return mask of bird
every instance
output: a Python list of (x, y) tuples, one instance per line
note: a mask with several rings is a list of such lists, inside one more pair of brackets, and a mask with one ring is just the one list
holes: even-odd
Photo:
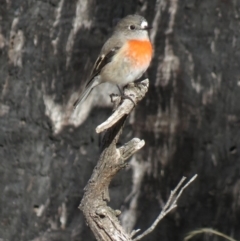
[(74, 108), (83, 103), (95, 87), (106, 82), (116, 84), (120, 91), (125, 85), (126, 85), (139, 79), (148, 68), (153, 56), (153, 47), (149, 38), (148, 30), (151, 29), (148, 25), (147, 20), (143, 17), (134, 13), (133, 15), (129, 15), (120, 20), (115, 27), (111, 36), (104, 44), (96, 61), (92, 69), (92, 71), (83, 91), (78, 99), (73, 103)]

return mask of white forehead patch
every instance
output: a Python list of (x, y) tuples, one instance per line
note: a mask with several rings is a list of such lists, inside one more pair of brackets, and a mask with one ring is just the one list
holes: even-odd
[(147, 27), (148, 25), (149, 24), (145, 21), (144, 20), (141, 24), (141, 28), (143, 28), (143, 29)]

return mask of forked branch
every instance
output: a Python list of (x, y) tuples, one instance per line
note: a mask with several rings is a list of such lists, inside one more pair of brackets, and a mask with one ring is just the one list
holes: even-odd
[(116, 147), (124, 124), (127, 116), (137, 104), (145, 95), (148, 89), (149, 83), (147, 79), (139, 83), (129, 85), (124, 90), (124, 95), (130, 97), (122, 99), (119, 97), (114, 96), (113, 100), (115, 103), (115, 110), (111, 116), (103, 123), (96, 128), (97, 133), (104, 131), (106, 131), (103, 138), (102, 151), (99, 160), (87, 185), (84, 190), (84, 195), (79, 207), (83, 212), (86, 219), (87, 223), (93, 232), (98, 241), (127, 241), (138, 240), (150, 233), (154, 229), (161, 219), (177, 206), (177, 202), (183, 191), (196, 177), (196, 174), (185, 186), (181, 187), (185, 179), (185, 177), (181, 180), (177, 187), (172, 191), (169, 199), (159, 216), (150, 228), (134, 239), (131, 238), (137, 233), (138, 230), (134, 231), (130, 234), (125, 231), (119, 222), (118, 217), (121, 213), (119, 210), (114, 210), (107, 205), (110, 199), (108, 190), (110, 182), (117, 173), (119, 171), (126, 166), (126, 160), (130, 157), (137, 151), (144, 146), (145, 142), (137, 138), (134, 138), (130, 141), (119, 148)]
[(126, 160), (130, 157), (137, 151), (144, 146), (145, 142), (137, 138), (134, 138), (123, 146), (119, 148), (116, 147), (125, 121), (128, 115), (135, 106), (145, 95), (148, 89), (149, 80), (145, 80), (139, 83), (128, 85), (128, 87), (124, 89), (124, 95), (129, 96), (131, 100), (124, 98), (122, 103), (118, 97), (114, 98), (115, 104), (115, 111), (104, 123), (97, 127), (97, 133), (106, 130), (103, 140), (102, 152), (100, 158), (84, 191), (84, 195), (80, 205), (80, 208), (84, 214), (88, 224), (92, 230), (97, 240), (102, 241), (120, 241), (131, 240), (130, 234), (126, 233), (120, 224), (117, 217), (122, 213), (118, 210), (114, 210), (107, 206), (107, 202), (110, 200), (108, 190), (110, 182), (120, 169), (121, 170), (126, 164)]
[[(197, 174), (196, 174), (182, 187), (181, 187), (186, 178), (187, 177), (182, 177), (182, 178), (174, 190), (172, 191), (171, 192), (170, 196), (167, 202), (157, 218), (151, 226), (145, 231), (140, 235), (133, 239), (133, 241), (136, 241), (141, 239), (145, 236), (152, 232), (156, 227), (161, 220), (170, 212), (175, 208), (177, 207), (177, 202), (180, 197), (185, 189), (197, 178)], [(133, 237), (136, 233), (137, 232), (133, 231), (131, 236)]]

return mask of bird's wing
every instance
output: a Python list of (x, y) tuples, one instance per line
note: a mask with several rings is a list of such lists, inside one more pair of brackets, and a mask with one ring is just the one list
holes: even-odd
[(89, 80), (86, 85), (87, 88), (95, 77), (100, 73), (104, 66), (105, 66), (110, 62), (115, 54), (119, 51), (120, 47), (115, 47), (111, 49), (105, 54), (100, 55), (97, 59), (93, 67)]

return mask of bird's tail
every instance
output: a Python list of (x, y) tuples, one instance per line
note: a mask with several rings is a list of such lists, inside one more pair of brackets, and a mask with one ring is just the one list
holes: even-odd
[(85, 88), (78, 99), (75, 101), (73, 105), (74, 109), (79, 105), (81, 105), (86, 99), (89, 95), (95, 86), (96, 87), (98, 84), (99, 86), (99, 81), (95, 80), (91, 82), (85, 87)]

